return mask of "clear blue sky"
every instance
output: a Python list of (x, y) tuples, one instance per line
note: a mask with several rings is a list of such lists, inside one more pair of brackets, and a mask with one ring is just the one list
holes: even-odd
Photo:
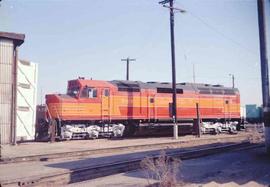
[[(158, 0), (45, 0), (3, 0), (0, 9), (0, 31), (17, 32), (26, 34), (25, 42), (20, 49), (20, 58), (39, 63), (39, 103), (41, 88), (43, 93), (62, 93), (66, 91), (67, 80), (74, 79), (80, 76), (102, 80), (125, 79), (125, 63), (119, 59), (129, 56), (138, 60), (131, 64), (130, 79), (145, 81), (171, 81), (171, 66), (169, 24), (169, 11), (158, 4)], [(175, 22), (177, 82), (192, 82), (192, 64), (195, 64), (196, 82), (215, 84), (232, 85), (229, 74), (234, 74), (236, 79), (236, 87), (240, 88), (242, 105), (249, 103), (261, 104), (261, 90), (258, 29), (256, 0), (176, 0), (176, 6), (187, 10), (185, 14), (176, 13)], [(269, 8), (266, 16), (269, 16)], [(267, 0), (267, 8), (269, 4)]]

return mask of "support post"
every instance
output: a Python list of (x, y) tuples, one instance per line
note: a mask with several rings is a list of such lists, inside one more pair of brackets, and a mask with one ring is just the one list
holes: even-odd
[[(177, 105), (176, 88), (176, 78), (175, 61), (175, 51), (174, 34), (174, 12), (173, 8), (170, 8), (170, 24), (171, 42), (171, 51), (172, 69), (172, 80), (173, 98), (173, 108), (172, 112), (173, 116), (174, 130), (174, 139), (178, 139), (178, 132), (177, 115)], [(170, 3), (170, 7), (174, 7), (173, 2), (173, 0), (170, 0), (169, 5)]]
[(266, 20), (265, 13), (265, 0), (257, 0), (258, 16), (259, 33), (260, 47), (261, 70), (262, 93), (263, 105), (264, 116), (265, 136), (265, 140), (266, 150), (269, 155), (270, 153), (270, 116), (269, 95), (269, 84), (268, 63), (267, 54), (266, 33), (266, 25), (265, 18)]
[(127, 63), (126, 66), (126, 80), (129, 80), (129, 62), (134, 61), (136, 61), (136, 59), (130, 59), (129, 57), (125, 59), (121, 59), (121, 61), (125, 61)]
[(232, 76), (232, 83), (234, 89), (235, 87), (235, 78), (233, 74)]
[[(171, 54), (172, 72), (172, 102), (172, 119), (174, 128), (173, 133), (174, 131), (174, 139), (178, 139), (178, 133), (177, 116), (177, 112), (176, 93), (176, 80), (175, 61), (175, 52), (174, 33), (174, 1), (172, 0), (165, 0), (159, 3), (166, 7), (170, 9), (170, 30), (171, 48)], [(169, 3), (169, 6), (166, 6), (167, 3)]]
[(17, 111), (17, 80), (18, 62), (18, 50), (17, 46), (15, 46), (14, 51), (14, 57), (13, 62), (14, 60), (13, 73), (13, 83), (12, 98), (13, 102), (12, 109), (12, 119), (11, 136), (11, 143), (12, 145), (16, 145), (16, 135)]
[(230, 77), (231, 75), (232, 81), (232, 88), (235, 88), (235, 78), (234, 74), (229, 74)]
[(1, 136), (1, 132), (0, 134), (0, 161), (2, 161), (2, 145)]
[(127, 60), (126, 73), (126, 80), (129, 80), (129, 57)]
[(197, 104), (196, 102), (196, 106), (197, 120), (197, 135), (200, 139), (201, 135), (200, 120), (199, 106), (198, 102)]
[[(170, 30), (171, 48), (171, 53), (172, 71), (172, 102), (173, 100), (172, 107), (172, 119), (174, 126), (174, 139), (178, 139), (178, 135), (177, 112), (177, 99), (176, 92), (177, 94), (176, 87), (176, 80), (175, 55), (175, 51), (174, 32), (174, 10), (180, 11), (181, 13), (185, 13), (186, 11), (182, 9), (174, 7), (174, 0), (164, 0), (158, 3), (161, 4), (166, 8), (169, 8), (170, 12)], [(169, 2), (169, 6), (165, 5)]]

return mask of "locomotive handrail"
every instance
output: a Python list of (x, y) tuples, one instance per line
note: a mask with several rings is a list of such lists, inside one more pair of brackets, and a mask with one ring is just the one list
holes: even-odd
[(154, 95), (154, 112), (155, 112), (154, 117), (155, 121), (157, 118), (157, 113), (156, 100), (156, 95)]
[(61, 120), (58, 113), (56, 106), (53, 106), (53, 107), (56, 112), (57, 118), (58, 118), (60, 127), (61, 127)]
[(51, 116), (49, 108), (47, 104), (45, 104), (45, 106), (48, 112), (49, 117), (52, 121), (52, 116)]
[(108, 100), (109, 106), (109, 113), (108, 111), (109, 115), (109, 120), (111, 123), (111, 93), (109, 88), (108, 91), (109, 89), (109, 94), (108, 98), (109, 102)]

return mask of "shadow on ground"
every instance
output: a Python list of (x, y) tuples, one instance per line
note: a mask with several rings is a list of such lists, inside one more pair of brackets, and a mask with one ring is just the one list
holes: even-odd
[[(250, 149), (249, 151), (233, 152), (219, 155), (209, 156), (202, 158), (183, 161), (181, 172), (182, 178), (178, 175), (178, 180), (182, 180), (186, 183), (195, 183), (200, 184), (207, 183), (211, 181), (215, 181), (221, 184), (226, 183), (233, 181), (239, 184), (244, 184), (249, 181), (256, 178), (256, 176), (260, 176), (263, 174), (258, 170), (259, 173), (250, 177), (245, 177), (246, 172), (252, 172), (248, 167), (247, 163), (255, 161), (258, 161), (259, 165), (258, 168), (263, 167), (267, 162), (267, 168), (266, 165), (264, 171), (270, 171), (270, 160), (261, 153), (254, 154)], [(49, 167), (67, 169), (71, 171), (69, 183), (78, 182), (83, 178), (83, 180), (91, 179), (92, 177), (88, 175), (84, 176), (80, 176), (75, 172), (77, 168), (93, 167), (99, 165), (107, 164), (122, 161), (126, 161), (134, 159), (141, 159), (146, 156), (156, 155), (160, 153), (160, 149), (155, 151), (147, 151), (132, 153), (118, 155), (108, 156), (99, 157), (95, 156), (82, 159), (58, 163), (48, 164), (45, 166)], [(167, 153), (178, 151), (180, 152), (197, 149), (205, 148), (210, 146), (212, 147), (231, 144), (232, 142), (226, 143), (216, 143), (205, 145), (191, 147), (172, 149), (166, 149)], [(129, 172), (125, 174), (126, 176), (133, 177), (136, 184), (136, 178), (145, 178), (145, 175), (140, 171), (138, 172)]]
[[(252, 186), (255, 184), (265, 186), (270, 186), (270, 156), (266, 155), (264, 148), (258, 148), (249, 150), (237, 151), (221, 154), (213, 155), (195, 159), (183, 161), (183, 162), (177, 177), (179, 182), (183, 182), (186, 186), (193, 185), (198, 186), (208, 184), (215, 184), (214, 186), (224, 185), (225, 184), (228, 186), (239, 185), (243, 185), (248, 184), (252, 182)], [(145, 178), (144, 172), (131, 172), (124, 174), (129, 177), (140, 178)]]

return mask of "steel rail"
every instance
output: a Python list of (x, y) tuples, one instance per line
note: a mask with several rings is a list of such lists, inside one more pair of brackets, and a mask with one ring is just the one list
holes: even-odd
[(60, 159), (66, 158), (65, 159), (79, 158), (87, 156), (91, 156), (95, 154), (110, 153), (116, 153), (118, 152), (132, 150), (132, 151), (137, 150), (142, 150), (147, 148), (154, 149), (164, 149), (170, 147), (177, 147), (175, 146), (181, 147), (186, 144), (193, 142), (199, 141), (200, 143), (204, 141), (208, 143), (217, 143), (217, 140), (222, 141), (222, 140), (226, 140), (226, 142), (232, 141), (236, 139), (247, 139), (251, 136), (249, 134), (247, 135), (237, 135), (229, 137), (221, 137), (211, 138), (187, 140), (180, 141), (174, 142), (170, 142), (151, 144), (150, 144), (127, 146), (108, 148), (96, 149), (88, 150), (74, 151), (45, 154), (37, 155), (33, 155), (17, 157), (8, 157), (0, 159), (0, 164), (18, 163), (21, 162), (42, 161), (46, 161)]
[[(96, 178), (115, 174), (135, 170), (140, 168), (140, 164), (143, 157), (130, 160), (125, 160), (108, 164), (102, 164), (94, 166), (89, 167), (85, 167), (63, 172), (51, 173), (48, 175), (39, 176), (35, 176), (31, 178), (20, 179), (14, 180), (0, 181), (0, 187), (9, 186), (34, 186), (39, 185), (37, 186), (56, 185), (63, 185), (65, 184), (79, 182)], [(183, 160), (191, 159), (231, 151), (251, 149), (262, 147), (265, 145), (261, 144), (252, 144), (249, 142), (244, 142), (240, 143), (235, 143), (228, 145), (218, 146), (199, 149), (188, 151), (176, 151), (166, 152), (166, 156), (179, 158)], [(154, 159), (157, 159), (159, 155), (157, 154), (150, 157)]]

